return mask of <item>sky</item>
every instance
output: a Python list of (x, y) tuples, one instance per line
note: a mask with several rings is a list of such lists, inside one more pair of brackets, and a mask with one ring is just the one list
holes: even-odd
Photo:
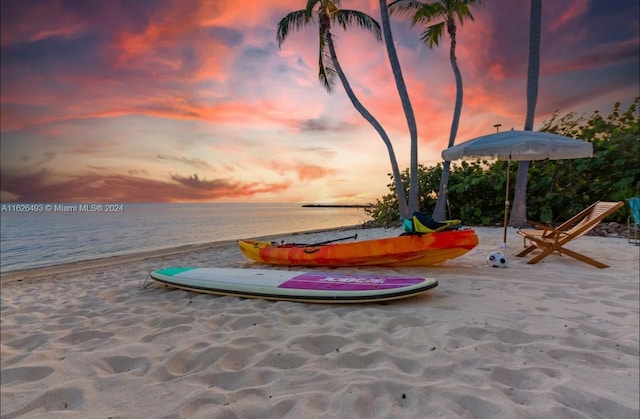
[[(1, 201), (6, 202), (281, 202), (355, 204), (370, 203), (388, 193), (391, 168), (388, 150), (375, 130), (356, 112), (339, 82), (330, 96), (318, 81), (318, 34), (316, 22), (291, 34), (279, 48), (276, 38), (276, 25), (287, 13), (305, 7), (304, 0), (93, 0), (3, 0), (0, 4), (0, 139)], [(617, 101), (625, 108), (639, 95), (639, 3), (635, 0), (543, 0), (540, 81), (534, 130), (555, 112), (591, 115), (596, 110), (608, 115)], [(464, 100), (456, 144), (497, 129), (524, 129), (529, 28), (529, 1), (486, 0), (471, 10), (475, 18), (458, 27), (456, 53), (464, 84)], [(392, 32), (418, 125), (420, 163), (431, 166), (441, 161), (441, 151), (447, 147), (456, 91), (449, 59), (449, 39), (445, 37), (438, 48), (430, 49), (418, 39), (425, 27), (411, 27), (408, 20), (392, 15)], [(360, 101), (378, 119), (390, 137), (401, 170), (409, 166), (410, 138), (384, 46), (369, 33), (355, 27), (346, 32), (337, 27), (333, 32), (339, 60)], [(341, 0), (341, 8), (360, 10), (379, 20), (378, 0)]]

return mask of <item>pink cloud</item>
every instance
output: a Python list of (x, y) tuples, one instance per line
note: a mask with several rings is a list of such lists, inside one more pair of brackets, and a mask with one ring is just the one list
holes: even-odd
[(637, 54), (640, 47), (640, 41), (638, 37), (635, 39), (629, 39), (596, 46), (588, 50), (581, 52), (574, 60), (568, 61), (555, 60), (545, 67), (543, 74), (555, 74), (594, 69), (595, 68), (619, 64), (623, 61), (637, 59)]
[[(45, 182), (33, 174), (20, 176), (33, 182), (36, 190), (48, 196), (42, 185), (53, 185), (54, 197), (73, 198), (62, 192), (62, 185), (79, 197), (103, 194), (104, 180), (119, 185), (127, 196), (159, 197), (154, 191), (163, 191), (171, 199), (213, 199), (264, 190), (291, 191), (287, 183), (257, 183), (199, 177), (153, 178), (146, 172), (121, 167), (123, 174), (94, 170), (87, 174), (85, 164), (76, 172), (77, 188), (60, 175), (63, 164), (79, 157), (99, 160), (91, 164), (107, 166), (104, 159), (121, 152), (123, 166), (142, 158), (141, 167), (152, 159), (159, 167), (177, 141), (192, 145), (211, 135), (216, 145), (204, 144), (227, 159), (219, 168), (249, 180), (252, 166), (298, 180), (326, 182), (328, 189), (347, 177), (343, 168), (330, 169), (326, 161), (368, 143), (384, 152), (378, 135), (353, 108), (339, 83), (333, 96), (327, 95), (317, 80), (317, 28), (315, 24), (292, 35), (278, 51), (275, 38), (275, 25), (287, 13), (305, 6), (300, 0), (240, 1), (235, 2), (163, 0), (147, 3), (120, 1), (82, 2), (82, 7), (68, 8), (66, 1), (32, 1), (29, 8), (17, 2), (3, 4), (0, 123), (3, 135), (3, 161), (27, 168), (37, 162), (50, 168)], [(637, 20), (631, 10), (606, 9), (585, 0), (543, 1), (543, 38), (537, 122), (556, 109), (578, 110), (586, 104), (605, 107), (615, 94), (622, 100), (637, 91), (637, 65), (638, 49)], [(465, 89), (458, 141), (492, 131), (493, 123), (521, 127), (524, 122), (528, 41), (528, 2), (485, 2), (473, 10), (476, 19), (459, 28), (457, 52)], [(422, 28), (410, 29), (408, 22), (392, 17), (394, 36), (418, 124), (422, 160), (432, 158), (448, 139), (456, 91), (448, 57), (448, 38), (434, 51), (417, 41)], [(408, 130), (384, 48), (363, 30), (335, 31), (339, 58), (358, 96), (391, 136), (400, 162), (407, 160)], [(184, 146), (172, 162), (209, 175), (213, 170), (197, 146)], [(377, 0), (343, 2), (342, 7), (358, 8), (379, 19)], [(287, 151), (287, 164), (269, 166), (263, 156)], [(33, 156), (21, 163), (27, 145), (51, 154)], [(596, 11), (611, 30), (594, 32)], [(312, 141), (313, 147), (291, 146), (299, 140)], [(35, 199), (25, 187), (21, 194)]]
[(138, 171), (134, 174), (104, 173), (97, 171), (79, 173), (72, 176), (63, 177), (49, 170), (43, 169), (35, 172), (2, 171), (4, 196), (15, 196), (19, 202), (205, 202), (225, 198), (250, 197), (267, 193), (276, 193), (285, 191), (291, 186), (291, 182), (271, 183), (251, 182), (245, 183), (227, 179), (215, 179), (211, 180), (201, 179), (196, 175), (186, 177), (175, 174), (169, 179), (151, 179), (139, 176)]
[(564, 27), (568, 26), (568, 23), (577, 19), (584, 15), (587, 11), (589, 6), (589, 0), (574, 0), (571, 2), (544, 2), (543, 9), (545, 16), (549, 19), (548, 30), (555, 31)]
[(87, 22), (80, 20), (76, 14), (64, 12), (60, 1), (52, 0), (44, 2), (26, 5), (17, 9), (12, 19), (3, 20), (0, 30), (1, 47), (18, 44), (24, 42), (33, 42), (53, 37), (61, 37), (66, 38), (74, 36), (84, 31), (87, 27)]

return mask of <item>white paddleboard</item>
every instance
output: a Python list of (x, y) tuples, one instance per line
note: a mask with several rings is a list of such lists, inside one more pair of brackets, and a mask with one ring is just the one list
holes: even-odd
[(187, 290), (222, 295), (229, 295), (247, 298), (261, 298), (265, 299), (323, 303), (346, 303), (380, 301), (404, 298), (420, 294), (438, 285), (437, 280), (421, 277), (393, 275), (369, 274), (346, 274), (338, 272), (294, 271), (263, 269), (213, 268), (171, 267), (152, 271), (150, 275), (152, 279), (171, 286)]

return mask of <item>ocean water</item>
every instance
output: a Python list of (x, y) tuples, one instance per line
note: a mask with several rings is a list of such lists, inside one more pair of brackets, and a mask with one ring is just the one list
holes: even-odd
[(298, 204), (226, 204), (123, 204), (119, 205), (75, 204), (37, 204), (29, 206), (1, 203), (0, 224), (0, 273), (118, 255), (169, 248), (184, 245), (290, 233), (294, 232), (357, 225), (370, 219), (361, 208), (306, 208)]

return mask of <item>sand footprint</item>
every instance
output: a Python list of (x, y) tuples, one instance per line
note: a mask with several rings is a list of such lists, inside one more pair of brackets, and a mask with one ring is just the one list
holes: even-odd
[(619, 312), (609, 311), (605, 314), (607, 314), (620, 318), (625, 318), (631, 314), (627, 312)]
[(148, 359), (143, 357), (132, 358), (124, 356), (112, 356), (110, 357), (105, 357), (100, 360), (99, 365), (95, 367), (97, 374), (100, 376), (125, 373), (129, 373), (135, 376), (142, 376), (150, 369), (150, 363)]
[(84, 343), (95, 340), (102, 341), (100, 342), (104, 341), (113, 336), (113, 333), (108, 332), (104, 332), (97, 330), (86, 330), (84, 331), (74, 332), (64, 336), (57, 340), (60, 342), (72, 345), (76, 345)]
[(456, 368), (458, 368), (457, 364), (450, 362), (446, 364), (427, 364), (424, 368), (422, 372), (422, 376), (425, 381), (431, 383), (435, 383), (443, 381), (450, 378), (455, 374)]
[(542, 386), (545, 381), (551, 378), (556, 379), (558, 374), (555, 370), (536, 368), (516, 369), (514, 370), (501, 367), (493, 367), (493, 371), (491, 375), (492, 379), (510, 388), (514, 388), (526, 390), (533, 390)]
[(640, 299), (640, 295), (636, 293), (628, 293), (618, 297), (622, 300), (631, 301), (635, 303), (636, 302)]
[[(254, 358), (256, 355), (268, 352), (270, 345), (257, 343), (254, 338), (240, 338), (234, 340), (227, 345), (226, 344), (227, 351), (217, 360), (216, 364), (219, 369), (223, 371), (238, 371), (246, 369), (254, 364)], [(247, 343), (252, 341), (256, 343)], [(241, 343), (243, 342), (248, 342), (245, 344)]]
[(626, 406), (614, 400), (583, 390), (576, 390), (573, 385), (564, 384), (560, 384), (553, 389), (557, 399), (565, 409), (568, 408), (583, 412), (586, 416), (595, 418), (605, 417), (602, 412), (615, 412), (615, 416), (610, 416), (619, 419), (637, 419), (640, 413), (639, 409)]
[(526, 333), (520, 331), (515, 329), (506, 328), (496, 333), (501, 342), (512, 344), (528, 344), (539, 340), (540, 336)]
[(175, 316), (166, 315), (161, 317), (154, 319), (148, 322), (148, 325), (153, 328), (170, 328), (181, 325), (189, 325), (195, 323), (195, 319), (193, 316), (173, 315)]
[(463, 327), (455, 328), (448, 332), (447, 335), (456, 337), (459, 336), (466, 338), (470, 338), (476, 341), (484, 341), (488, 337), (492, 338), (494, 333), (485, 328), (465, 326)]
[[(446, 396), (456, 405), (460, 407), (453, 410), (461, 417), (472, 417), (477, 419), (486, 418), (488, 419), (513, 417), (513, 412), (503, 406), (500, 402), (496, 403), (492, 402), (489, 397), (484, 398), (476, 395), (462, 393), (464, 394), (452, 394)], [(472, 413), (470, 416), (467, 414)]]
[(340, 349), (352, 343), (351, 340), (339, 336), (322, 334), (323, 335), (306, 336), (293, 339), (290, 343), (290, 347), (299, 347), (306, 352), (318, 355), (324, 355), (331, 353), (340, 352)]
[(191, 331), (192, 327), (184, 325), (180, 325), (169, 329), (163, 329), (156, 333), (156, 329), (153, 329), (155, 333), (153, 333), (146, 335), (141, 338), (141, 342), (147, 343), (156, 341), (163, 338), (172, 337), (172, 335), (178, 336), (181, 334)]
[(629, 368), (627, 364), (610, 358), (599, 355), (591, 351), (585, 350), (555, 349), (551, 349), (546, 352), (548, 356), (555, 360), (564, 364), (569, 364), (575, 366), (588, 366), (596, 368), (618, 368), (622, 369)]
[(246, 316), (241, 316), (232, 321), (227, 324), (233, 330), (240, 330), (259, 325), (267, 324), (272, 322), (268, 318), (264, 316), (254, 315), (244, 315)]
[[(182, 349), (170, 356), (171, 357), (153, 372), (152, 378), (158, 382), (167, 382), (179, 377), (200, 371), (203, 371), (219, 361), (226, 351), (224, 347), (211, 347), (207, 344), (203, 343), (199, 343), (187, 349)], [(199, 349), (205, 347), (204, 351)]]
[(77, 387), (68, 387), (66, 388), (57, 388), (44, 392), (20, 409), (3, 415), (3, 419), (11, 419), (22, 416), (36, 410), (39, 413), (61, 411), (68, 412), (71, 410), (82, 408), (85, 403), (84, 394), (82, 389)]
[(2, 374), (0, 374), (0, 384), (5, 385), (10, 383), (23, 382), (32, 382), (42, 380), (54, 372), (53, 368), (41, 366), (34, 366), (32, 367), (26, 367), (6, 368), (2, 370)]
[[(282, 370), (295, 369), (304, 365), (309, 361), (308, 356), (303, 356), (293, 353), (275, 349), (267, 354), (253, 366), (258, 367), (273, 367)], [(229, 372), (229, 369), (225, 370)]]
[(26, 352), (32, 352), (42, 346), (48, 343), (50, 337), (49, 334), (42, 333), (38, 334), (34, 334), (21, 338), (15, 339), (5, 343), (10, 347), (14, 349), (19, 349)]
[(247, 370), (244, 374), (238, 374), (234, 372), (214, 371), (209, 371), (194, 377), (193, 382), (206, 387), (208, 393), (212, 395), (218, 395), (227, 392), (234, 392), (240, 389), (251, 387), (263, 387), (267, 388), (277, 381), (282, 378), (282, 371), (271, 368), (258, 368)]
[(213, 394), (206, 396), (198, 396), (183, 403), (181, 408), (179, 409), (180, 417), (189, 418), (209, 418), (213, 419), (219, 417), (230, 418), (238, 418), (238, 414), (233, 414), (230, 410), (224, 413), (220, 411), (222, 406), (226, 403), (227, 396), (219, 394)]
[[(179, 411), (181, 417), (187, 418), (226, 419), (255, 418), (280, 418), (284, 417), (291, 412), (296, 403), (294, 400), (285, 400), (272, 404), (264, 392), (247, 391), (243, 391), (230, 395), (220, 396), (222, 395), (210, 396), (201, 395), (183, 403)], [(232, 406), (236, 403), (245, 406), (240, 413)], [(268, 405), (268, 410), (264, 408)]]
[(391, 363), (395, 368), (395, 369), (400, 371), (404, 374), (414, 376), (422, 375), (424, 371), (424, 365), (420, 362), (414, 360), (408, 357), (400, 357), (389, 354), (384, 351), (380, 351), (382, 355), (387, 354), (387, 361)]
[(395, 317), (386, 322), (385, 327), (388, 332), (392, 334), (399, 330), (403, 330), (407, 328), (416, 327), (424, 327), (426, 322), (425, 319), (417, 317), (411, 316), (403, 316), (399, 318)]
[(373, 351), (361, 354), (357, 354), (354, 350), (349, 352), (345, 353), (336, 358), (335, 363), (341, 368), (360, 370), (366, 370), (381, 367), (388, 368), (388, 354), (383, 351)]

